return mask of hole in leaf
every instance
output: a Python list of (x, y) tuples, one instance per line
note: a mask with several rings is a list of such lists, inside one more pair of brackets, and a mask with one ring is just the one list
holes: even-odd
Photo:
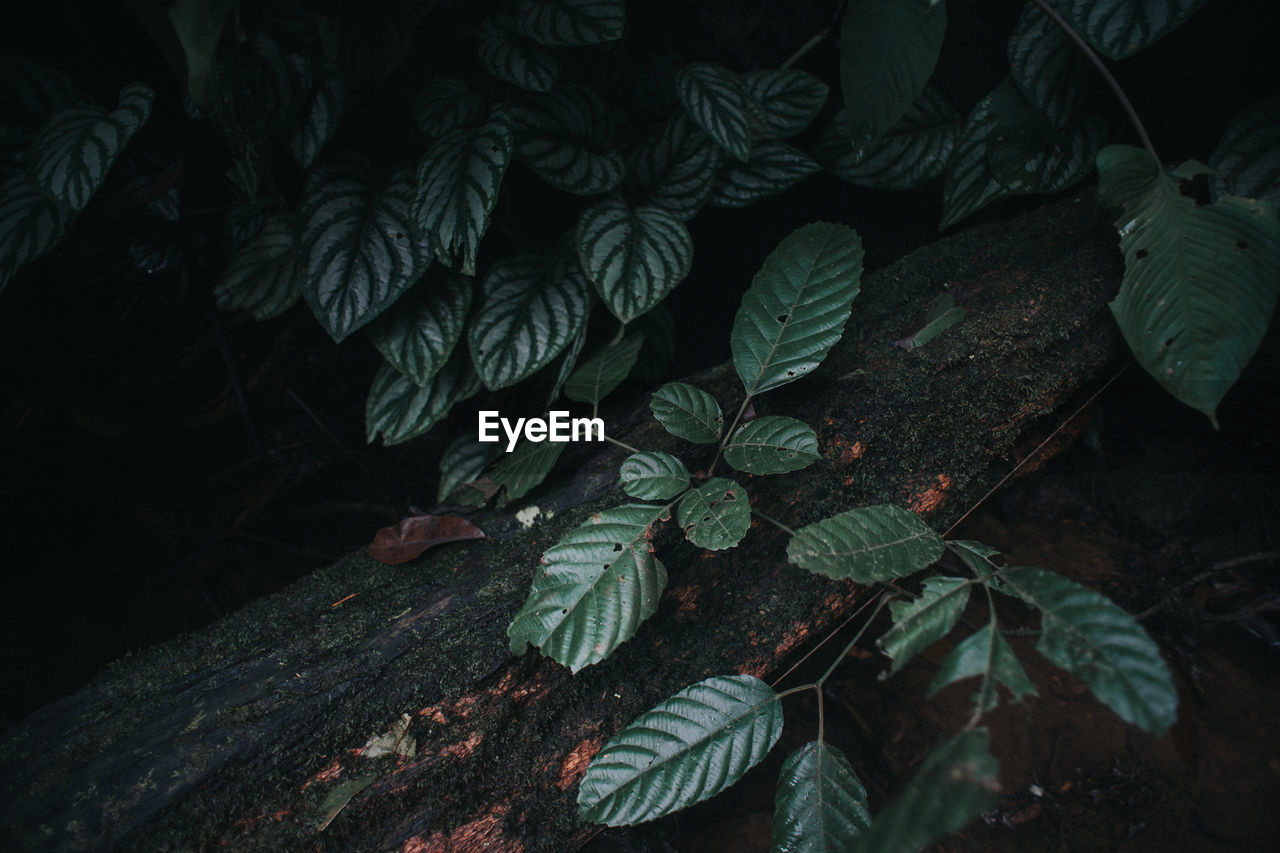
[(785, 324), (787, 320), (787, 314), (781, 314), (776, 317), (777, 322), (781, 324)]
[(733, 501), (737, 499), (732, 492), (727, 490), (724, 496), (724, 500), (729, 501)]
[(1249, 244), (1244, 241), (1236, 241), (1233, 246), (1238, 250), (1246, 250), (1249, 248)]
[(619, 543), (614, 543), (613, 548), (614, 552), (620, 552), (622, 549), (622, 545)]
[(1149, 254), (1146, 249), (1139, 249), (1135, 254), (1135, 259), (1141, 260), (1146, 258)]
[(561, 610), (562, 615), (566, 615), (568, 613), (568, 609), (566, 608), (565, 608)]

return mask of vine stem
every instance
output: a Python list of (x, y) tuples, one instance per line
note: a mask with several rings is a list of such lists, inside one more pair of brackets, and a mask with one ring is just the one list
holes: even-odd
[(708, 477), (712, 476), (719, 461), (724, 448), (746, 409), (753, 397), (753, 393), (748, 393), (736, 413), (729, 427), (724, 432), (717, 448), (715, 457), (712, 462), (708, 470)]
[(824, 40), (830, 32), (830, 27), (827, 27), (815, 35), (793, 53), (780, 67), (784, 70), (789, 68), (797, 62), (806, 54)]
[(753, 509), (752, 514), (777, 528), (783, 532), (791, 536), (795, 536), (795, 531), (781, 522), (758, 510)]
[(606, 434), (603, 437), (605, 441), (619, 447), (632, 453), (639, 453), (639, 450), (623, 442), (613, 438), (612, 438)]
[(1137, 133), (1142, 144), (1158, 165), (1161, 161), (1143, 124), (1127, 95), (1098, 55), (1084, 40), (1074, 28), (1045, 0), (1031, 0), (1036, 6), (1075, 43), (1106, 82), (1121, 104)]

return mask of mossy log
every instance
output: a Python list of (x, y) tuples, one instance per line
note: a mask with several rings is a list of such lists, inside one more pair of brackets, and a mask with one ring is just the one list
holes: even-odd
[[(576, 783), (600, 744), (638, 713), (686, 684), (716, 673), (770, 674), (867, 596), (865, 588), (812, 576), (785, 561), (786, 535), (757, 521), (736, 550), (701, 553), (668, 530), (655, 543), (671, 576), (657, 613), (611, 659), (575, 674), (532, 651), (517, 657), (507, 649), (506, 624), (523, 601), (543, 551), (593, 512), (622, 501), (615, 474), (624, 453), (607, 445), (579, 446), (566, 453), (552, 479), (519, 503), (481, 512), (473, 517), (490, 539), (442, 546), (408, 565), (390, 567), (356, 553), (210, 627), (120, 661), (85, 688), (36, 712), (3, 737), (0, 818), (7, 850), (407, 850), (565, 851), (589, 839), (595, 830), (575, 818)], [(756, 412), (798, 416), (817, 428), (823, 460), (801, 473), (741, 479), (757, 508), (793, 528), (854, 506), (891, 501), (913, 508), (943, 530), (1010, 469), (1029, 430), (1037, 430), (1119, 350), (1106, 303), (1119, 286), (1120, 259), (1107, 213), (1085, 196), (946, 238), (866, 277), (844, 339), (814, 375), (756, 399)], [(632, 446), (676, 451), (698, 468), (707, 452), (669, 436), (648, 417), (647, 394), (611, 410), (609, 432)], [(918, 350), (894, 345), (920, 327), (931, 299), (950, 292), (968, 312), (964, 320)], [(413, 754), (362, 757), (362, 746), (406, 717)], [(734, 412), (742, 387), (727, 364), (695, 378)], [(531, 503), (540, 509), (527, 529), (513, 516)]]

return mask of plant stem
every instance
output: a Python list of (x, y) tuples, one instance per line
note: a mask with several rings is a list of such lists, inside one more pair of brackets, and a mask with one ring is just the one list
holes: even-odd
[(881, 595), (874, 610), (851, 640), (817, 681), (816, 685), (819, 690), (841, 662), (858, 642), (874, 620), (882, 608), (886, 599)]
[(771, 683), (772, 687), (783, 680), (805, 662), (833, 637), (845, 628), (867, 608), (879, 596), (884, 594), (880, 592), (861, 604), (856, 610), (845, 618), (834, 630), (830, 632), (818, 643)]
[(708, 477), (712, 476), (719, 461), (724, 448), (734, 430), (750, 402), (754, 394), (748, 393), (736, 413), (730, 425), (724, 432), (717, 448), (715, 457), (712, 462), (708, 471)]
[(787, 69), (797, 62), (807, 53), (825, 39), (830, 31), (829, 27), (819, 32), (793, 53), (780, 67), (782, 69)]
[(795, 536), (795, 531), (779, 521), (753, 508), (752, 513), (764, 521), (774, 526), (783, 532), (791, 536)]
[(639, 450), (625, 443), (610, 437), (607, 434), (603, 436), (604, 440), (632, 453), (639, 453)]
[(1031, 0), (1034, 4), (1056, 24), (1080, 49), (1106, 82), (1121, 104), (1137, 133), (1142, 144), (1158, 165), (1161, 161), (1141, 120), (1123, 89), (1096, 53), (1064, 18), (1044, 0)]

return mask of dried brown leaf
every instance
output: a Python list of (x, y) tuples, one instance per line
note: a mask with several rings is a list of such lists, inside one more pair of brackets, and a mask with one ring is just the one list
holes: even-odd
[(369, 547), (370, 557), (385, 564), (398, 565), (414, 559), (433, 546), (449, 542), (485, 538), (485, 534), (471, 522), (457, 515), (419, 515), (406, 518), (394, 526), (379, 529)]

